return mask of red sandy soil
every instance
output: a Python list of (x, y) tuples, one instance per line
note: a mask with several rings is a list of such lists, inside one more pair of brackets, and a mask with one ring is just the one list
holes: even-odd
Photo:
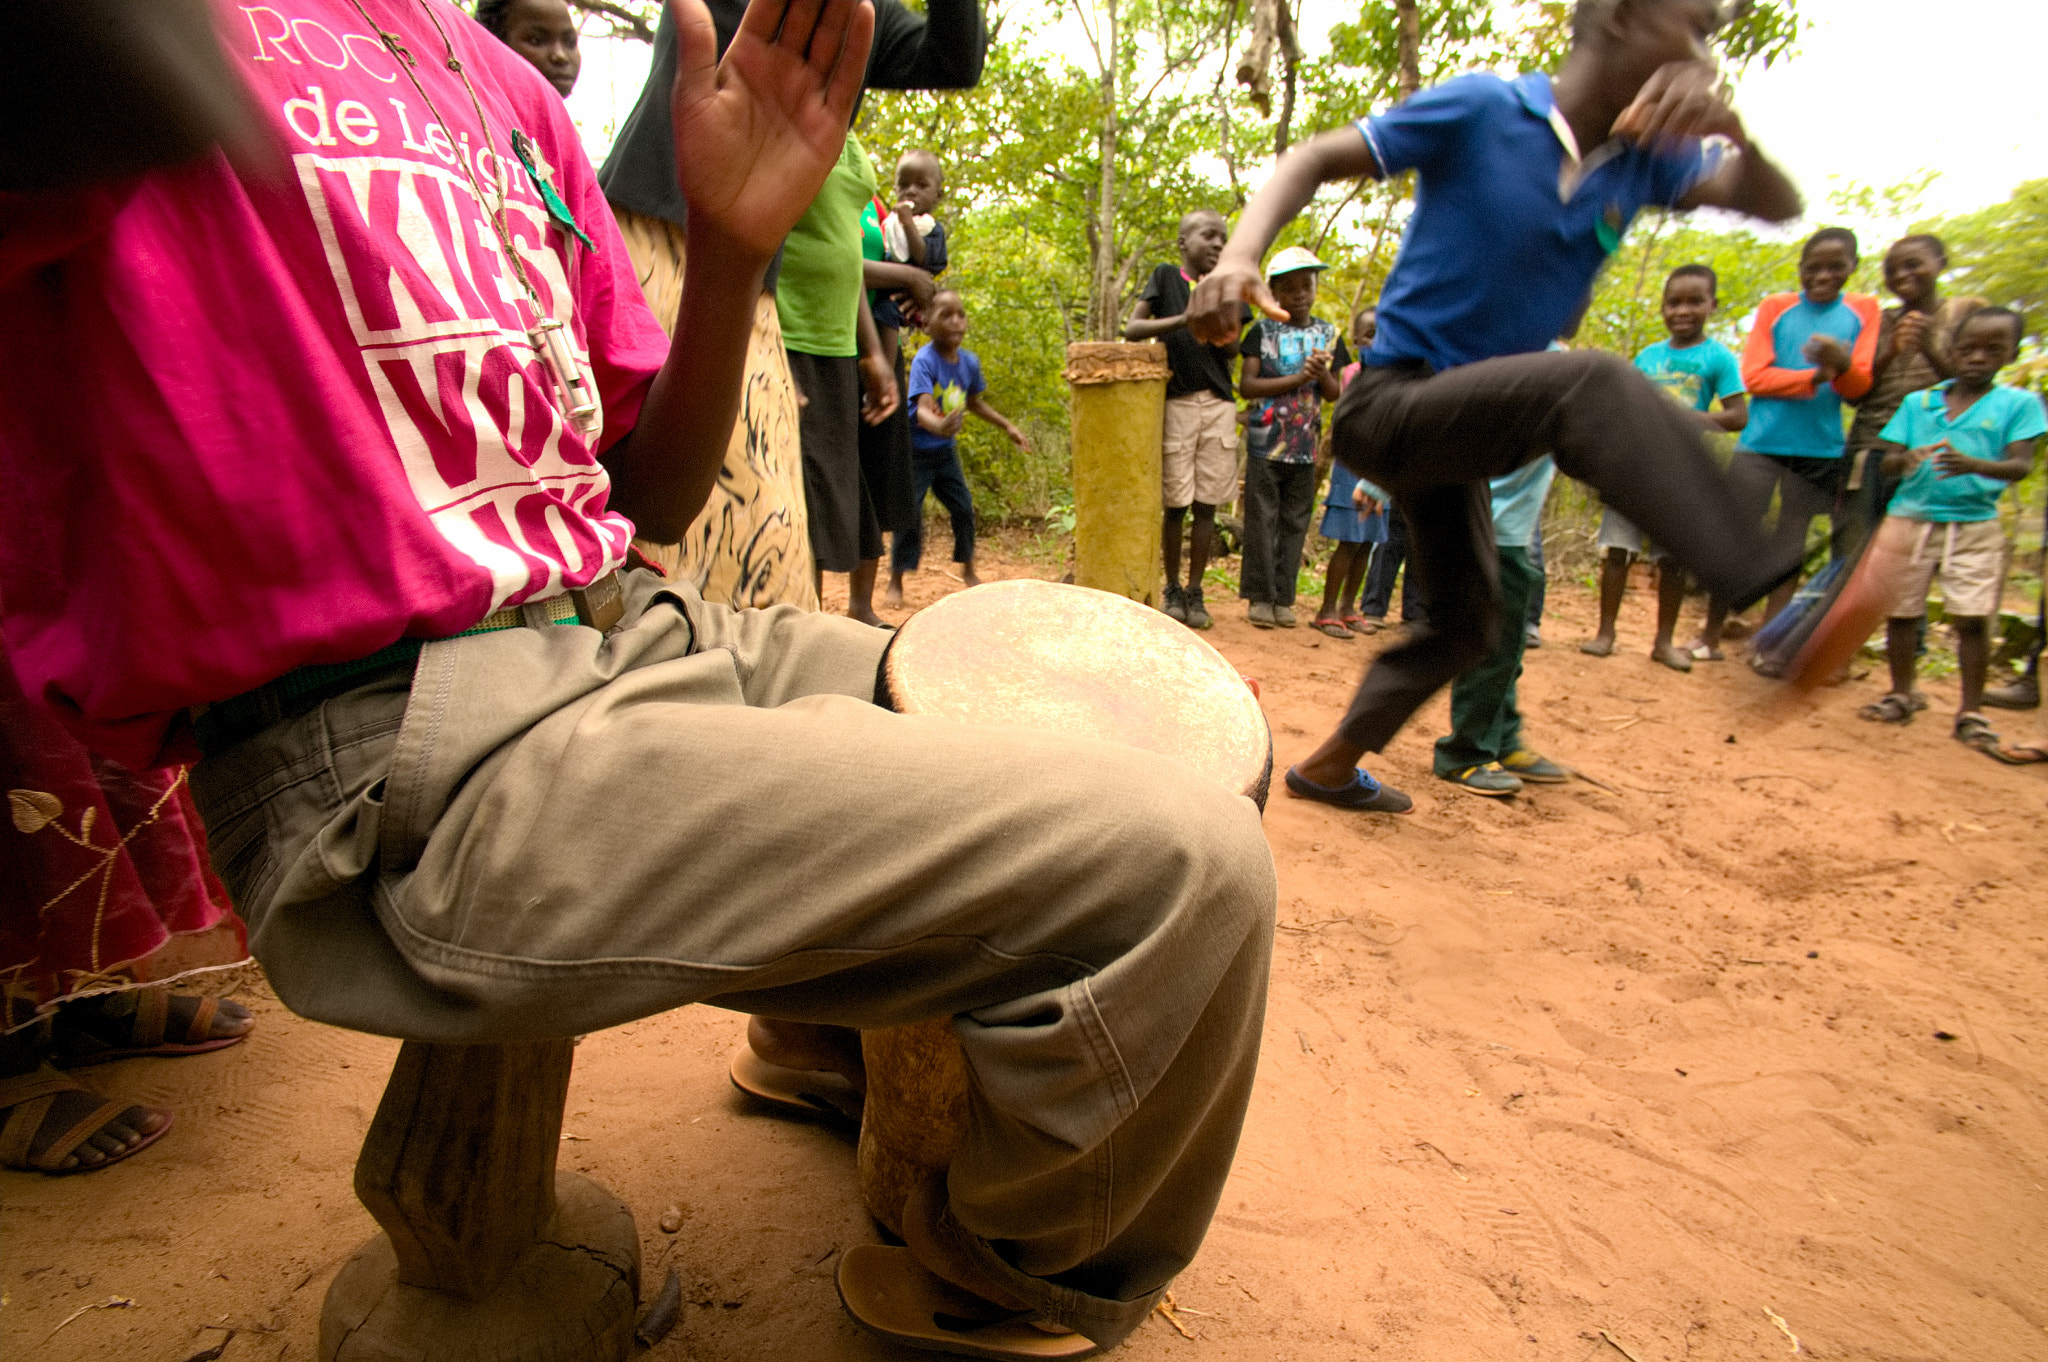
[[(1428, 744), (1446, 725), (1440, 699), (1375, 768), (1417, 797), (1410, 817), (1355, 816), (1277, 796), (1265, 819), (1281, 876), (1281, 921), (1264, 1062), (1235, 1173), (1203, 1252), (1172, 1289), (1179, 1322), (1155, 1315), (1120, 1354), (1136, 1362), (1172, 1359), (1735, 1359), (2048, 1359), (2048, 893), (2048, 779), (1991, 763), (1947, 738), (1953, 685), (1933, 684), (1934, 709), (1909, 728), (1876, 728), (1853, 713), (1881, 690), (1874, 676), (1781, 711), (1759, 706), (1774, 690), (1735, 661), (1677, 676), (1646, 659), (1648, 591), (1631, 593), (1618, 657), (1582, 657), (1592, 602), (1562, 585), (1522, 688), (1532, 743), (1595, 779), (1496, 803), (1431, 779)], [(9, 1358), (183, 1361), (237, 1327), (226, 1362), (312, 1359), (324, 1285), (373, 1227), (350, 1193), (350, 1167), (396, 1045), (292, 1018), (250, 973), (237, 987), (261, 1019), (250, 1043), (209, 1057), (125, 1063), (92, 1072), (113, 1093), (177, 1108), (178, 1129), (145, 1155), (105, 1172), (61, 1180), (0, 1172), (0, 1348)], [(851, 1145), (831, 1132), (749, 1110), (725, 1081), (739, 1019), (697, 1007), (592, 1036), (580, 1047), (561, 1157), (628, 1201), (644, 1234), (643, 1298), (675, 1267), (686, 1288), (681, 1324), (650, 1356), (671, 1359), (864, 1359), (898, 1355), (857, 1331), (837, 1306), (831, 1276), (840, 1249), (875, 1238), (857, 1203)], [(1261, 682), (1282, 764), (1304, 755), (1334, 719), (1375, 643), (1250, 629), (1229, 602), (1210, 640)], [(913, 604), (956, 584), (929, 571), (914, 579)], [(1057, 575), (1055, 570), (992, 560), (989, 575)], [(677, 1235), (657, 1228), (669, 1206), (685, 1214)], [(134, 1306), (67, 1316), (116, 1295)], [(2021, 735), (2035, 716), (2002, 716)]]

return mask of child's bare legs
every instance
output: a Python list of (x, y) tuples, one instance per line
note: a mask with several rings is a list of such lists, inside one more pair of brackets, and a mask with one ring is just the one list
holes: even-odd
[(1317, 614), (1317, 622), (1341, 622), (1345, 604), (1356, 596), (1356, 585), (1347, 593), (1345, 589), (1347, 579), (1355, 580), (1360, 574), (1354, 574), (1353, 569), (1363, 545), (1346, 541), (1339, 541), (1328, 564), (1324, 596)]
[(1163, 512), (1162, 527), (1162, 552), (1165, 575), (1169, 588), (1178, 588), (1180, 581), (1179, 573), (1181, 562), (1182, 534), (1182, 523), (1189, 507), (1166, 507)]
[(1346, 617), (1356, 614), (1357, 602), (1362, 592), (1371, 561), (1374, 545), (1367, 543), (1354, 545), (1355, 551), (1344, 577), (1342, 592), (1338, 603), (1340, 615)]
[(1188, 591), (1192, 594), (1200, 592), (1213, 545), (1215, 514), (1215, 505), (1195, 502), (1192, 507), (1193, 514), (1190, 532)]
[(1690, 672), (1693, 660), (1689, 654), (1674, 645), (1674, 635), (1683, 603), (1687, 579), (1685, 571), (1670, 559), (1658, 563), (1658, 595), (1657, 630), (1651, 653), (1653, 659), (1676, 670)]
[(1987, 673), (1990, 648), (1988, 621), (1986, 616), (1955, 616), (1949, 620), (1956, 633), (1959, 675), (1961, 690), (1960, 714), (1974, 714), (1980, 712)]
[(875, 611), (873, 605), (873, 594), (879, 568), (879, 558), (861, 560), (849, 575), (848, 582), (849, 599), (847, 613), (849, 617), (866, 624), (880, 626), (885, 623)]
[(1590, 655), (1606, 657), (1614, 651), (1619, 610), (1626, 592), (1628, 575), (1632, 556), (1625, 548), (1609, 548), (1603, 559), (1600, 586), (1600, 612), (1598, 629), (1594, 638), (1581, 645), (1581, 651)]
[(1920, 620), (1916, 618), (1892, 618), (1887, 621), (1886, 641), (1892, 694), (1910, 698), (1915, 688)]

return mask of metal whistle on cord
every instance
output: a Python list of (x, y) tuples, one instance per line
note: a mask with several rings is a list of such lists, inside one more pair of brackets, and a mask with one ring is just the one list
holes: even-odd
[(541, 358), (554, 379), (562, 398), (565, 417), (587, 439), (594, 439), (598, 432), (601, 421), (598, 401), (582, 368), (570, 347), (562, 323), (553, 317), (544, 317), (528, 329), (527, 333), (535, 351)]

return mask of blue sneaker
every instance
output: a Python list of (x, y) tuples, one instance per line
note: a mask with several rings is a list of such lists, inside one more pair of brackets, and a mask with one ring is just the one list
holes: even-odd
[(1290, 767), (1285, 774), (1285, 785), (1292, 796), (1351, 810), (1396, 814), (1410, 811), (1413, 806), (1412, 799), (1403, 792), (1380, 783), (1363, 770), (1356, 770), (1351, 785), (1332, 789), (1317, 784), (1300, 775), (1297, 769)]

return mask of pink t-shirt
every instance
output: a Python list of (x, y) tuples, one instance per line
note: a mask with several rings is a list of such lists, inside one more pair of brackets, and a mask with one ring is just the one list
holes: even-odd
[[(234, 166), (220, 154), (115, 190), (0, 199), (0, 624), (24, 687), (100, 752), (137, 766), (189, 754), (166, 740), (179, 710), (243, 692), (302, 665), (355, 660), (406, 636), (445, 637), (496, 609), (588, 583), (622, 562), (633, 527), (607, 506), (608, 480), (595, 455), (630, 429), (667, 349), (559, 96), (534, 70), (450, 4), (430, 0), (489, 117), (490, 144), (420, 0), (362, 0), (374, 20), (401, 35), (445, 128), (348, 0), (220, 1), (219, 22), (276, 146), (272, 163)], [(595, 447), (561, 416), (556, 387), (525, 334), (534, 311), (459, 163), (470, 157), (488, 196), (501, 184), (509, 233), (547, 313), (563, 321), (604, 407)], [(515, 127), (532, 139), (538, 161), (596, 249), (553, 225), (510, 145)]]

